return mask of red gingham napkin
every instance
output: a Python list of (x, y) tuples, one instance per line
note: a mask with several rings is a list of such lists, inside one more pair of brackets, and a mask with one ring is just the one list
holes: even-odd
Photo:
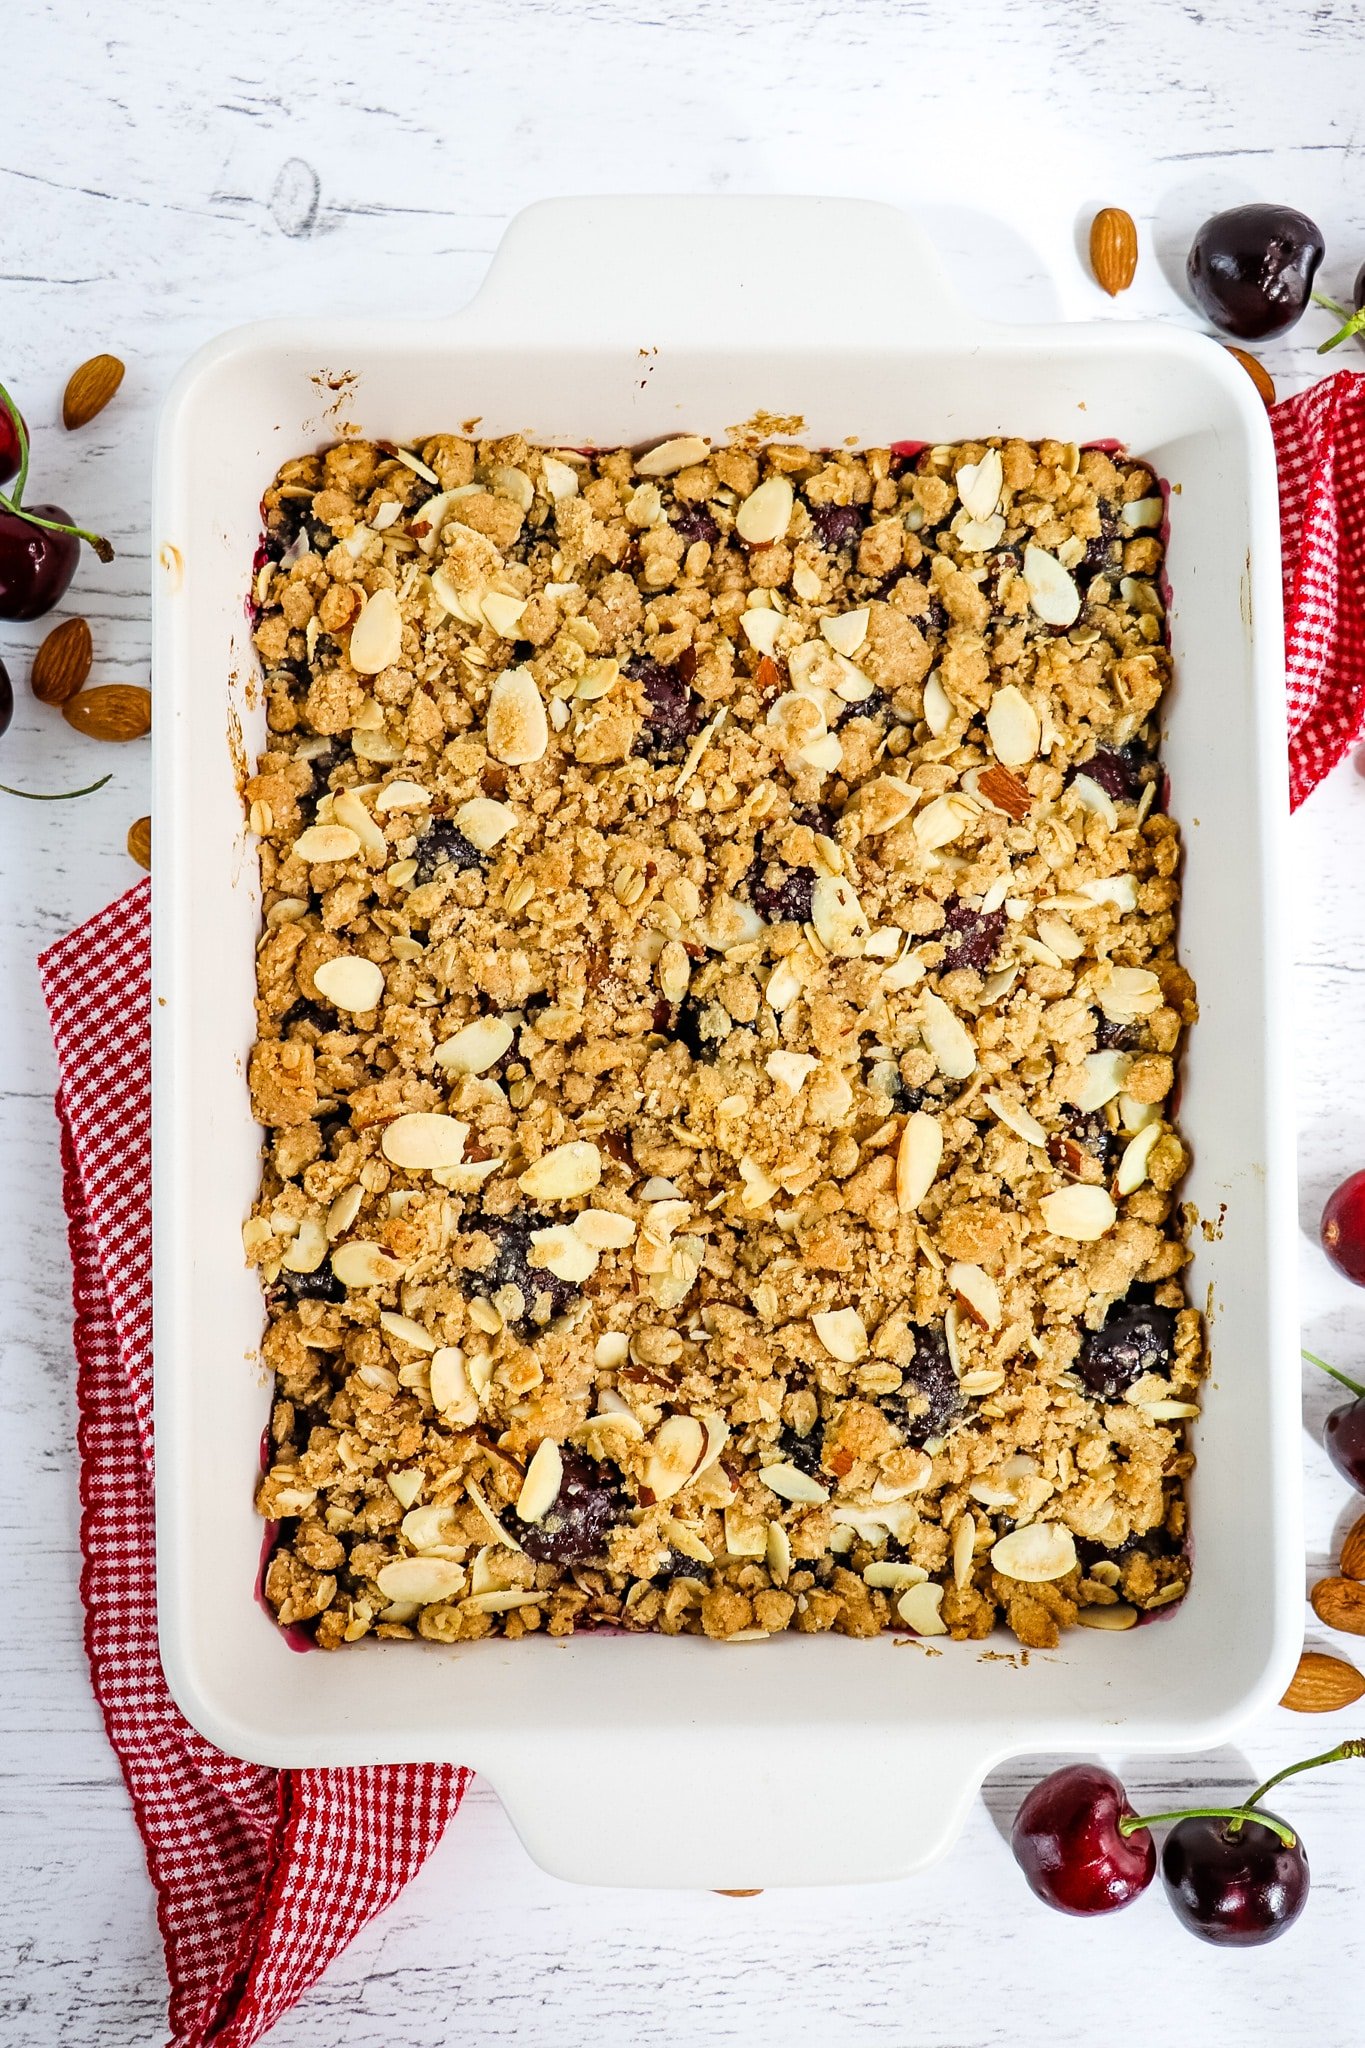
[(1365, 708), (1365, 375), (1344, 370), (1273, 408), (1271, 416), (1279, 468), (1286, 637), (1286, 685), (1291, 804), (1297, 807), (1360, 734)]
[[(233, 1761), (202, 1739), (173, 1707), (161, 1672), (156, 1639), (151, 1472), (149, 886), (145, 881), (42, 956), (40, 968), (58, 1053), (65, 1190), (73, 1264), (87, 1653), (109, 1736), (129, 1786), (155, 1889), (170, 1981), (171, 2048), (248, 2048), (422, 1865), (460, 1801), (470, 1774), (440, 1765), (281, 1773)], [(1365, 707), (1365, 378), (1345, 371), (1275, 408), (1272, 419), (1280, 468), (1287, 644), (1287, 699), (1291, 800), (1298, 805), (1357, 736)]]
[(374, 1914), (389, 1904), (434, 1848), (470, 1781), (464, 1769), (437, 1765), (278, 1772), (233, 1760), (201, 1738), (178, 1712), (167, 1691), (157, 1650), (151, 1476), (149, 885), (143, 882), (42, 956), (39, 965), (60, 1065), (59, 1114), (74, 1285), (86, 1647), (96, 1695), (130, 1792), (156, 1892), (169, 1979), (171, 2048), (246, 2048), (270, 2028)]

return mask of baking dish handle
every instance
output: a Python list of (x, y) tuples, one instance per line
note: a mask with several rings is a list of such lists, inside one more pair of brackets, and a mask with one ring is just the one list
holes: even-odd
[(909, 214), (881, 202), (833, 198), (636, 196), (559, 198), (538, 202), (513, 217), (502, 238), (481, 291), (459, 318), (462, 327), (527, 344), (542, 326), (558, 346), (633, 342), (646, 351), (654, 339), (737, 351), (756, 344), (775, 353), (785, 332), (795, 345), (914, 341), (957, 342), (979, 335), (980, 327), (951, 289), (925, 232)]

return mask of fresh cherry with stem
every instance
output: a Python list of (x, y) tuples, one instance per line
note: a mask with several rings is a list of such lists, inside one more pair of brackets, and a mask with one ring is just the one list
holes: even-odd
[(1305, 1348), (1301, 1356), (1325, 1372), (1356, 1397), (1332, 1410), (1324, 1426), (1323, 1441), (1331, 1461), (1343, 1478), (1358, 1491), (1365, 1493), (1365, 1388)]
[[(13, 479), (8, 495), (0, 490), (0, 617), (20, 620), (33, 619), (52, 609), (70, 584), (79, 556), (79, 542), (84, 539), (105, 562), (113, 559), (113, 549), (107, 539), (76, 527), (62, 507), (50, 504), (27, 508), (21, 503), (28, 478), (30, 447), (26, 427), (8, 392), (0, 384), (0, 418), (17, 443), (18, 465), (5, 479)], [(3, 451), (0, 447), (0, 469), (4, 468)]]
[(1112, 1911), (1129, 1903), (1150, 1885), (1156, 1870), (1156, 1848), (1149, 1832), (1125, 1823), (1137, 1820), (1122, 1783), (1114, 1775), (1098, 1766), (1076, 1764), (1055, 1771), (1032, 1789), (1017, 1813), (1010, 1840), (1013, 1852), (1035, 1895), (1058, 1911), (1082, 1917)]
[(1310, 1886), (1310, 1870), (1301, 1839), (1283, 1820), (1263, 1809), (1261, 1801), (1276, 1786), (1292, 1776), (1334, 1762), (1365, 1757), (1365, 1739), (1351, 1739), (1326, 1752), (1288, 1766), (1255, 1790), (1243, 1807), (1198, 1809), (1121, 1819), (1119, 1832), (1131, 1832), (1167, 1822), (1174, 1823), (1163, 1847), (1161, 1862), (1163, 1885), (1177, 1916), (1192, 1933), (1213, 1945), (1239, 1947), (1263, 1945), (1285, 1933), (1304, 1909)]

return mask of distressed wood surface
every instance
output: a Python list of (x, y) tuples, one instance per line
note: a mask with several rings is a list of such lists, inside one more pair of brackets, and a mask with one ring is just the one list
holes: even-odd
[[(1294, 202), (1322, 222), (1330, 247), (1320, 283), (1344, 297), (1365, 250), (1357, 9), (1351, 2), (1176, 0), (849, 0), (726, 0), (487, 0), (475, 9), (399, 0), (368, 10), (151, 0), (90, 15), (34, 0), (7, 25), (6, 131), (0, 146), (0, 369), (36, 435), (35, 496), (59, 501), (111, 536), (120, 552), (106, 569), (87, 556), (66, 605), (93, 624), (99, 681), (147, 676), (148, 482), (154, 412), (177, 364), (224, 326), (273, 312), (436, 314), (469, 296), (510, 213), (539, 195), (576, 190), (822, 191), (876, 196), (920, 209), (964, 297), (1000, 318), (1111, 317), (1078, 256), (1094, 208), (1123, 203), (1140, 221), (1143, 266), (1120, 311), (1193, 319), (1177, 288), (1190, 231), (1208, 211), (1252, 197)], [(1362, 1784), (1342, 1773), (1304, 1781), (1285, 1801), (1311, 1846), (1316, 1888), (1305, 1920), (1269, 1952), (1226, 1957), (1181, 1934), (1157, 1893), (1107, 1924), (1061, 1921), (1030, 1902), (1001, 1835), (1035, 1768), (1025, 1758), (992, 1777), (953, 1856), (929, 1875), (888, 1887), (758, 1897), (582, 1892), (533, 1868), (490, 1795), (477, 1790), (426, 1872), (275, 2031), (275, 2048), (396, 2048), (452, 2040), (542, 2048), (632, 2048), (639, 2041), (942, 2048), (1308, 2042), (1329, 2048), (1358, 2043)], [(4, 803), (3, 972), (8, 993), (0, 1097), (5, 1304), (0, 1446), (8, 1608), (0, 1685), (0, 2041), (4, 2048), (119, 2048), (162, 2040), (165, 1983), (137, 1835), (88, 1690), (80, 1646), (69, 1285), (50, 1097), (54, 1071), (32, 964), (37, 950), (135, 880), (123, 835), (148, 804), (146, 742), (115, 751), (78, 737), (26, 693), (40, 625), (0, 628), (19, 703), (3, 752), (7, 783), (60, 790), (112, 769), (109, 787), (74, 806)], [(1305, 1341), (1352, 1370), (1365, 1362), (1359, 1300), (1315, 1250), (1323, 1195), (1365, 1156), (1356, 1052), (1365, 1015), (1359, 862), (1365, 786), (1345, 765), (1298, 818), (1292, 833)], [(1274, 1711), (1233, 1751), (1133, 1768), (1137, 1797), (1169, 1806), (1191, 1790), (1228, 1795), (1296, 1756), (1365, 1725), (1360, 1709), (1325, 1724)], [(1310, 1574), (1324, 1565), (1351, 1506), (1316, 1441), (1333, 1392), (1315, 1376), (1304, 1388)], [(108, 347), (130, 365), (119, 399), (77, 438), (59, 427), (60, 388), (75, 362)], [(1265, 357), (1284, 391), (1311, 380), (1329, 318), (1316, 312)], [(857, 296), (857, 277), (806, 277), (793, 249), (792, 288)]]

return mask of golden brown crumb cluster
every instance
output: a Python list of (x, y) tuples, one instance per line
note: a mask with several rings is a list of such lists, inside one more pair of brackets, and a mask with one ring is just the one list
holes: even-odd
[(1185, 1430), (1203, 1366), (1199, 1317), (1185, 1304), (1178, 1185), (1187, 1159), (1169, 1116), (1176, 1054), (1195, 996), (1173, 950), (1179, 847), (1155, 754), (1165, 652), (1160, 488), (1144, 465), (1052, 441), (835, 453), (677, 438), (637, 457), (436, 436), (412, 450), (351, 442), (287, 463), (266, 495), (267, 549), (254, 586), (271, 737), (247, 791), (265, 886), (252, 1099), (267, 1133), (261, 1194), (243, 1235), (269, 1298), (265, 1354), (277, 1386), (259, 1511), (281, 1525), (264, 1588), (276, 1614), (330, 1648), (372, 1634), (454, 1640), (597, 1623), (730, 1639), (794, 1628), (982, 1638), (999, 1619), (1036, 1647), (1074, 1621), (1121, 1628), (1184, 1591)]

